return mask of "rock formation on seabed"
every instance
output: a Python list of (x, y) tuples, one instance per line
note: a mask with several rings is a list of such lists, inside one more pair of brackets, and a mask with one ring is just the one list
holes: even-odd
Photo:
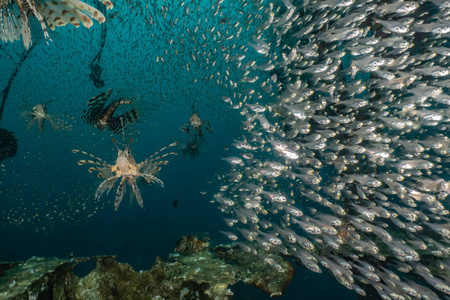
[[(21, 262), (0, 263), (0, 299), (164, 299), (226, 299), (233, 294), (229, 287), (241, 281), (247, 284), (254, 285), (273, 296), (280, 296), (290, 282), (294, 272), (292, 265), (284, 260), (278, 255), (266, 254), (281, 265), (283, 269), (278, 271), (254, 255), (244, 252), (239, 248), (232, 245), (222, 245), (211, 249), (207, 246), (200, 251), (183, 251), (171, 254), (172, 261), (164, 261), (158, 256), (151, 270), (135, 272), (129, 264), (116, 262), (116, 256), (99, 256), (63, 259), (53, 258), (41, 258), (33, 257), (27, 261)], [(96, 268), (87, 275), (81, 278), (74, 274), (73, 269), (79, 264), (90, 260), (96, 260)]]

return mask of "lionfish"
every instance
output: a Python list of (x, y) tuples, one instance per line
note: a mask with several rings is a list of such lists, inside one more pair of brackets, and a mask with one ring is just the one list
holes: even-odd
[(80, 160), (77, 164), (82, 165), (87, 163), (97, 165), (89, 168), (89, 172), (98, 171), (98, 177), (105, 180), (101, 183), (96, 192), (94, 197), (98, 198), (107, 190), (108, 195), (118, 178), (121, 178), (116, 194), (115, 201), (115, 210), (117, 210), (121, 202), (126, 189), (125, 182), (127, 181), (132, 188), (132, 191), (140, 207), (143, 207), (143, 201), (136, 182), (139, 177), (143, 178), (150, 184), (154, 182), (164, 186), (162, 181), (154, 175), (161, 169), (160, 165), (166, 165), (170, 162), (161, 159), (169, 155), (178, 155), (174, 152), (167, 153), (156, 157), (154, 157), (167, 148), (178, 145), (176, 142), (162, 148), (140, 163), (138, 165), (130, 152), (130, 145), (133, 141), (132, 137), (126, 147), (122, 150), (120, 150), (114, 137), (113, 142), (116, 147), (118, 152), (116, 162), (112, 165), (97, 157), (84, 151), (76, 150), (72, 150), (73, 153), (81, 153), (90, 156), (97, 161), (87, 160)]
[[(29, 48), (31, 44), (30, 16), (34, 15), (40, 23), (45, 38), (51, 40), (48, 33), (44, 19), (53, 31), (56, 26), (64, 26), (69, 23), (79, 28), (81, 22), (85, 27), (90, 28), (93, 24), (91, 18), (95, 19), (102, 23), (105, 21), (105, 16), (99, 11), (93, 7), (85, 3), (78, 0), (66, 0), (62, 1), (56, 0), (51, 1), (35, 0), (0, 0), (0, 37), (3, 42), (14, 42), (22, 37), (25, 48)], [(113, 4), (108, 0), (100, 0), (109, 9), (113, 9)]]
[(68, 130), (72, 130), (71, 124), (64, 120), (59, 118), (60, 116), (69, 118), (73, 120), (75, 119), (71, 116), (65, 115), (51, 115), (47, 113), (46, 104), (41, 104), (39, 103), (29, 110), (23, 112), (21, 116), (28, 120), (28, 124), (27, 129), (29, 130), (37, 121), (38, 128), (40, 132), (44, 132), (44, 122), (47, 121), (51, 126), (54, 130), (61, 129)]
[(202, 149), (202, 144), (204, 140), (196, 136), (193, 138), (191, 138), (187, 141), (179, 141), (178, 147), (184, 156), (188, 155), (192, 158), (196, 158), (197, 157), (202, 153), (208, 152), (206, 150)]
[(90, 99), (87, 104), (89, 106), (89, 110), (87, 111), (87, 115), (83, 117), (86, 122), (103, 131), (108, 127), (110, 131), (116, 134), (119, 134), (123, 126), (127, 123), (131, 123), (135, 122), (138, 118), (138, 114), (135, 108), (125, 113), (120, 116), (112, 116), (120, 105), (128, 104), (132, 104), (132, 100), (122, 99), (114, 101), (104, 108), (106, 102), (112, 93), (112, 89), (108, 89), (108, 91), (100, 94)]
[(205, 127), (208, 132), (213, 133), (214, 133), (209, 122), (201, 120), (200, 115), (199, 117), (199, 112), (194, 110), (196, 109), (192, 105), (193, 112), (188, 122), (183, 125), (180, 129), (184, 132), (191, 133), (195, 130), (196, 134), (200, 137), (202, 137), (203, 133), (201, 129), (202, 126)]

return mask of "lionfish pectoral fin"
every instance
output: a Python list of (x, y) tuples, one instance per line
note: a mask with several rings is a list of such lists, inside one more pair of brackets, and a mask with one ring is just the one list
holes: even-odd
[[(100, 11), (93, 7), (81, 1), (77, 0), (69, 0), (70, 4), (71, 4), (83, 14), (85, 14), (89, 17), (96, 20), (100, 23), (102, 23), (106, 21), (105, 17)], [(89, 26), (84, 25), (87, 27)], [(92, 25), (92, 20), (91, 23)]]
[(45, 115), (45, 117), (44, 117), (49, 123), (51, 127), (55, 130), (59, 128), (56, 124), (53, 119), (50, 115)]
[(30, 130), (36, 122), (37, 120), (37, 118), (34, 118), (29, 121), (27, 126), (27, 130)]
[(135, 196), (138, 203), (141, 208), (143, 208), (143, 202), (142, 197), (140, 193), (138, 186), (137, 188), (136, 178), (134, 178), (130, 180), (130, 184), (132, 188), (133, 193)]
[[(51, 119), (55, 126), (54, 129), (60, 129), (67, 130), (69, 131), (73, 129), (72, 125), (68, 122), (67, 121), (60, 118), (58, 117), (66, 117), (71, 119), (74, 121), (76, 120), (72, 117), (67, 115), (53, 115), (48, 117)], [(48, 120), (50, 121), (49, 118)]]
[(21, 116), (26, 119), (29, 119), (34, 117), (34, 113), (31, 111), (25, 111), (21, 113)]
[(163, 187), (164, 187), (164, 184), (160, 179), (153, 175), (149, 174), (143, 174), (142, 177), (144, 177), (146, 181), (150, 184), (153, 182), (155, 182), (159, 184)]
[(100, 0), (100, 2), (101, 2), (105, 5), (106, 5), (108, 10), (113, 8), (113, 3), (111, 1), (107, 0)]
[[(29, 21), (27, 15), (25, 11), (21, 10), (20, 14), (20, 18), (22, 30), (22, 37), (25, 48), (28, 49), (32, 43), (31, 38), (31, 34), (30, 30)], [(17, 4), (22, 3), (19, 1), (17, 1)]]
[(153, 180), (159, 184), (160, 184), (160, 186), (164, 188), (164, 183), (158, 178), (154, 176), (154, 179)]
[(99, 11), (93, 7), (85, 3), (78, 0), (66, 0), (62, 2), (48, 1), (43, 3), (42, 8), (43, 13), (47, 22), (52, 30), (54, 30), (56, 26), (64, 26), (69, 23), (78, 28), (81, 22), (85, 27), (90, 28), (93, 24), (92, 17), (102, 23), (105, 21), (104, 15)]
[(213, 133), (214, 133), (214, 132), (211, 127), (210, 123), (207, 121), (205, 121), (203, 122), (205, 127), (208, 132)]
[(116, 180), (116, 178), (114, 177), (110, 177), (101, 183), (97, 190), (95, 194), (95, 198), (98, 199), (102, 195), (105, 190), (107, 190), (107, 195), (109, 192), (113, 187)]
[(178, 145), (178, 142), (176, 142), (169, 144), (170, 145), (164, 147), (157, 151), (146, 159), (137, 165), (139, 169), (151, 163), (168, 155), (170, 155), (174, 154), (174, 152), (162, 155), (158, 157), (154, 157), (157, 155), (161, 152), (170, 147), (172, 147)]
[(181, 126), (180, 130), (184, 132), (189, 133), (190, 129), (190, 127), (191, 123), (189, 122), (186, 123), (182, 126)]
[(126, 190), (125, 183), (126, 178), (124, 177), (123, 177), (119, 185), (116, 193), (115, 202), (115, 210), (117, 210), (123, 198), (124, 194)]
[(60, 122), (60, 127), (65, 130), (71, 131), (73, 128), (71, 124), (67, 122), (63, 121)]

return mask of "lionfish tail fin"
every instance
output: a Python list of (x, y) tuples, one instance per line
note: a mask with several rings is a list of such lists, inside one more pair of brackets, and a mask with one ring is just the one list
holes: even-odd
[(135, 122), (138, 118), (139, 117), (136, 109), (132, 110), (127, 112), (120, 116), (114, 117), (109, 118), (108, 123), (108, 127), (110, 131), (116, 134), (120, 134), (123, 126), (124, 128), (126, 124), (131, 124)]
[(122, 118), (124, 124), (131, 124), (138, 120), (139, 117), (138, 113), (136, 109), (132, 109), (132, 110), (127, 112), (118, 118)]

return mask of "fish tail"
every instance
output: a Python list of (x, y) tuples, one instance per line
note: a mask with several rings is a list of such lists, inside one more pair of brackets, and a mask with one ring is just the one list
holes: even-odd
[[(123, 126), (134, 123), (138, 118), (139, 117), (137, 112), (134, 108), (133, 110), (127, 112), (120, 116), (114, 117), (110, 117), (108, 120), (108, 127), (110, 131), (116, 134), (120, 134), (120, 132)], [(126, 101), (130, 101), (132, 100), (128, 100)], [(125, 103), (128, 104), (130, 103)]]
[(124, 124), (131, 124), (135, 122), (139, 117), (138, 113), (136, 109), (133, 109), (125, 113), (121, 116), (119, 117), (123, 119)]

